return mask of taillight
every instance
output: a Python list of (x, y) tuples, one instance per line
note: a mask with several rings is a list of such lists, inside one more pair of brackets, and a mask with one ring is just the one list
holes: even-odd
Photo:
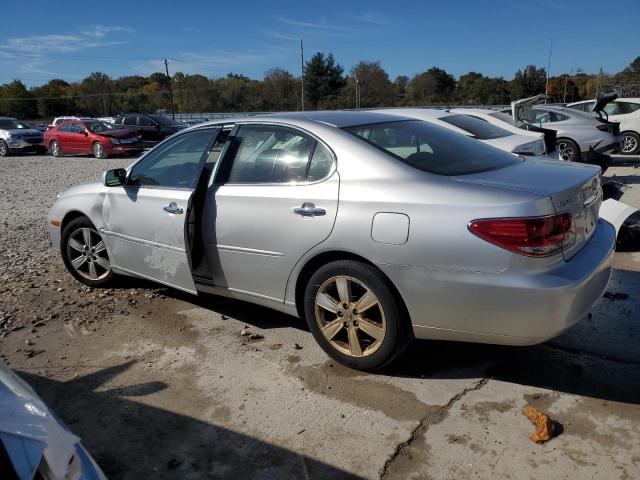
[(470, 222), (469, 229), (473, 234), (493, 244), (511, 251), (528, 256), (541, 257), (549, 256), (560, 252), (575, 243), (576, 237), (576, 229), (574, 220), (569, 212), (555, 215), (540, 217), (510, 218), (481, 219)]

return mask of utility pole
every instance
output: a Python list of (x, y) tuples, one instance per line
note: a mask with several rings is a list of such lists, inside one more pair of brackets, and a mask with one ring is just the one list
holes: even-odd
[(545, 92), (548, 96), (548, 91), (550, 72), (551, 66), (552, 46), (552, 37), (550, 40), (549, 54), (548, 57), (548, 62), (547, 75)]
[(566, 103), (567, 85), (567, 74), (565, 74), (564, 90), (563, 99), (563, 103)]
[(166, 58), (164, 60), (166, 74), (168, 82), (169, 94), (170, 95), (171, 111), (173, 120), (175, 120), (174, 106), (173, 99), (172, 91), (171, 78), (169, 74), (168, 67), (168, 62)]
[(357, 70), (356, 68), (355, 75), (355, 105), (356, 109), (360, 108), (359, 95), (359, 83), (357, 74)]
[(304, 57), (303, 42), (301, 38), (300, 42), (301, 60), (301, 111), (304, 111)]

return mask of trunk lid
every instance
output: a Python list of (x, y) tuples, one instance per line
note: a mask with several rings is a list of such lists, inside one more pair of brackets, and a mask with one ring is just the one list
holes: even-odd
[(452, 177), (456, 181), (485, 185), (535, 193), (550, 197), (555, 211), (548, 214), (570, 212), (574, 219), (576, 230), (576, 242), (564, 250), (564, 257), (566, 261), (581, 250), (592, 235), (596, 227), (602, 194), (600, 179), (600, 168), (589, 165), (532, 158), (524, 161), (519, 164), (496, 170), (474, 174)]
[(565, 260), (569, 259), (580, 251), (594, 233), (598, 222), (600, 205), (602, 200), (602, 192), (600, 176), (596, 175), (582, 183), (566, 189), (551, 196), (555, 208), (558, 213), (570, 212), (574, 220), (576, 231), (576, 240), (574, 244), (564, 249), (563, 253)]

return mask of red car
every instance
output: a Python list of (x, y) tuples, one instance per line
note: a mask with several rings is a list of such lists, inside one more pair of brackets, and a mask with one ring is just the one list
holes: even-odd
[(44, 144), (54, 156), (58, 157), (64, 154), (92, 154), (99, 159), (118, 154), (132, 153), (138, 154), (143, 151), (142, 138), (136, 131), (96, 120), (70, 120), (59, 124), (44, 133)]

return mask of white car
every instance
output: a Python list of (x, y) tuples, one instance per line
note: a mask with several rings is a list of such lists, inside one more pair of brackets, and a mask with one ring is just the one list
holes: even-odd
[(56, 117), (48, 127), (49, 128), (55, 127), (57, 125), (65, 121), (72, 120), (89, 120), (93, 118), (89, 117), (69, 116), (68, 116), (59, 116), (61, 117)]
[(512, 115), (500, 111), (478, 108), (454, 108), (449, 110), (452, 113), (462, 114), (472, 116), (503, 129), (519, 135), (529, 136), (534, 139), (540, 139), (545, 142), (546, 150), (546, 155), (554, 159), (560, 159), (556, 147), (555, 140), (556, 138), (555, 131), (548, 129), (538, 129), (538, 127), (533, 127), (539, 130), (525, 130), (515, 125)]
[(515, 133), (469, 115), (454, 113), (444, 110), (425, 108), (387, 108), (389, 109), (372, 110), (375, 112), (393, 114), (425, 121), (473, 138), (504, 151), (518, 155), (527, 156), (544, 156), (546, 152), (546, 147), (543, 139), (539, 138), (533, 139), (530, 135), (526, 135), (520, 132)]
[[(636, 154), (640, 153), (640, 98), (624, 98), (617, 99), (607, 104), (603, 109), (610, 121), (620, 122), (620, 128), (623, 139), (622, 153), (627, 154)], [(569, 104), (566, 107), (576, 110), (586, 112), (592, 112), (597, 100), (588, 100)]]

